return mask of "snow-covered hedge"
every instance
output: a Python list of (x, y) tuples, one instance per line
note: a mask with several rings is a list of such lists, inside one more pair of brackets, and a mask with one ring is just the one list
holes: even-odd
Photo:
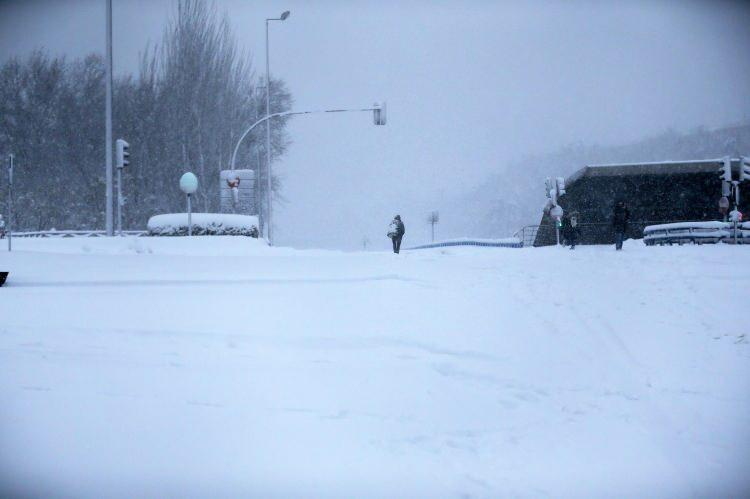
[[(231, 214), (197, 213), (192, 213), (192, 234), (197, 235), (228, 235), (247, 236), (257, 238), (259, 234), (258, 225), (258, 218), (254, 216)], [(148, 235), (153, 236), (183, 236), (188, 234), (188, 213), (158, 214), (150, 218), (147, 225)]]

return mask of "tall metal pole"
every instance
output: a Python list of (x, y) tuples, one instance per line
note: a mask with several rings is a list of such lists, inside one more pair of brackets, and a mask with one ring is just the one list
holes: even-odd
[(12, 232), (13, 210), (13, 178), (14, 156), (13, 154), (9, 154), (8, 181), (9, 181), (8, 188), (9, 188), (8, 195), (8, 226), (7, 230), (8, 244), (8, 251), (10, 252), (12, 249)]
[(105, 148), (106, 160), (106, 190), (105, 227), (107, 236), (113, 236), (113, 211), (112, 207), (113, 203), (113, 180), (112, 159), (113, 155), (112, 148), (112, 84), (113, 80), (112, 73), (112, 0), (107, 0), (106, 5), (106, 39), (106, 128), (106, 144)]
[(265, 230), (264, 229), (264, 216), (263, 201), (260, 197), (261, 187), (261, 176), (260, 176), (262, 165), (262, 161), (261, 154), (259, 149), (256, 150), (257, 158), (257, 170), (255, 180), (255, 190), (256, 196), (255, 200), (259, 219), (259, 223), (261, 231)]
[(122, 236), (122, 209), (123, 205), (122, 190), (122, 168), (118, 166), (117, 171), (117, 231), (118, 235)]
[[(272, 192), (271, 194), (272, 185), (271, 151), (270, 128), (271, 124), (269, 119), (266, 123), (266, 136), (267, 188), (267, 208), (265, 220), (267, 238), (270, 244), (272, 244)], [(270, 85), (271, 85), (269, 53), (269, 20), (266, 18), (266, 116), (270, 116)]]

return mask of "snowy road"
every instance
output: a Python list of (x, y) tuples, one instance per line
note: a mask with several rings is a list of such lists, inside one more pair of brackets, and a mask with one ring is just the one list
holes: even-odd
[(604, 497), (737, 497), (750, 491), (750, 331), (747, 316), (750, 281), (747, 249), (727, 246), (652, 248), (631, 241), (620, 254), (607, 247), (520, 249), (457, 249), (413, 251), (398, 256), (382, 253), (345, 253), (263, 248), (246, 239), (199, 238), (188, 248), (185, 240), (19, 240), (14, 254), (0, 253), (0, 269), (12, 271), (0, 298), (0, 492), (79, 497)]

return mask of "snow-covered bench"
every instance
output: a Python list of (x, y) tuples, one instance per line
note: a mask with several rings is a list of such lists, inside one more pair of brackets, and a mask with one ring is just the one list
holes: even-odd
[[(730, 222), (709, 221), (705, 222), (681, 222), (648, 226), (644, 228), (644, 241), (645, 245), (683, 244), (688, 243), (699, 244), (724, 242), (734, 242), (735, 234), (734, 224)], [(750, 223), (745, 222), (738, 225), (736, 237), (739, 243), (750, 243)]]

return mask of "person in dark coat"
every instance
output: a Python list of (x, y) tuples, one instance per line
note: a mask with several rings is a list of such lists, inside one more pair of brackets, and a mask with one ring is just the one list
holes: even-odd
[(564, 241), (570, 246), (570, 250), (575, 248), (579, 234), (578, 219), (578, 212), (573, 212), (563, 218), (562, 228)]
[(629, 211), (624, 201), (620, 200), (616, 204), (613, 211), (612, 225), (615, 233), (616, 250), (621, 250), (627, 229), (629, 220)]
[(397, 254), (401, 251), (400, 250), (402, 239), (405, 233), (405, 226), (401, 219), (400, 215), (396, 215), (390, 225), (388, 235), (392, 240), (394, 253)]

